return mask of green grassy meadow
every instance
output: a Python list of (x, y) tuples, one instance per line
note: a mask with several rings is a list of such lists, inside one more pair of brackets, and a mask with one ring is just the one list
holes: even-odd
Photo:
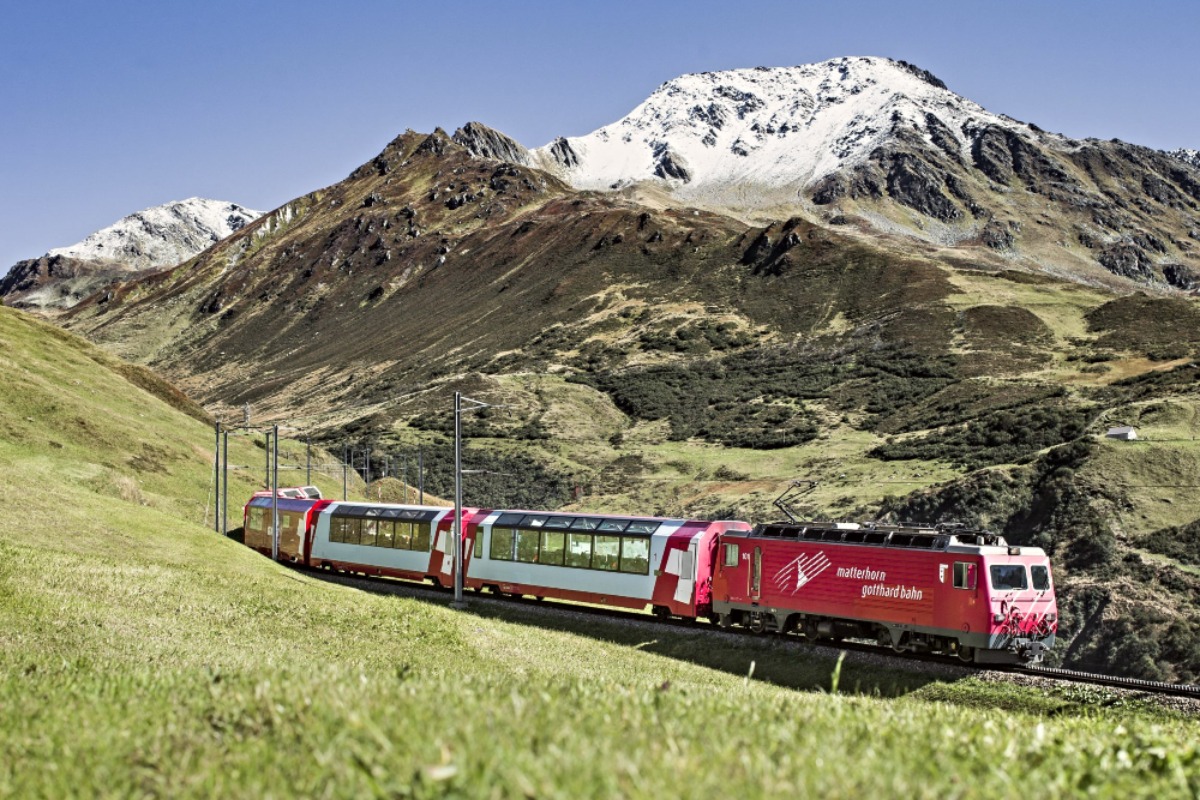
[[(0, 308), (0, 357), (8, 379), (0, 388), (0, 488), (11, 505), (0, 521), (0, 797), (812, 797), (1005, 797), (1009, 796), (1194, 797), (1200, 790), (1200, 723), (1140, 702), (1119, 702), (1103, 691), (1025, 689), (975, 678), (940, 678), (837, 660), (837, 652), (774, 639), (715, 634), (711, 629), (629, 624), (591, 616), (550, 613), (543, 607), (476, 600), (466, 612), (449, 609), (449, 596), (366, 591), (279, 566), (212, 532), (203, 512), (211, 485), (211, 428), (160, 387), (149, 393), (121, 377), (120, 364), (76, 338)], [(230, 462), (256, 465), (263, 451), (239, 439)], [(245, 471), (230, 488), (248, 496), (258, 475)]]

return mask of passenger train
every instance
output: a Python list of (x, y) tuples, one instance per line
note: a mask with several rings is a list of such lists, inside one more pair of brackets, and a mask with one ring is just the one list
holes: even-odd
[[(939, 652), (973, 663), (1038, 663), (1053, 645), (1057, 630), (1057, 608), (1048, 556), (1039, 548), (1011, 546), (997, 534), (955, 526), (900, 526), (823, 522), (781, 522), (753, 526), (743, 521), (710, 521), (644, 516), (463, 508), (463, 587), (503, 595), (551, 598), (653, 612), (658, 618), (706, 619), (722, 627), (743, 626), (755, 631), (794, 632), (812, 639), (870, 639), (900, 652)], [(310, 487), (255, 494), (244, 508), (244, 542), (267, 556), (314, 568), (453, 585), (453, 508), (324, 500)], [(275, 507), (280, 515), (277, 549), (271, 533)]]

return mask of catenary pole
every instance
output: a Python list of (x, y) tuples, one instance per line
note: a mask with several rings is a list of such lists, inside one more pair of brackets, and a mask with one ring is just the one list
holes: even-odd
[(278, 496), (279, 492), (278, 479), (278, 424), (273, 426), (272, 434), (273, 450), (268, 450), (268, 456), (272, 458), (273, 469), (272, 478), (273, 522), (272, 553), (273, 560), (278, 561), (279, 557), (279, 525)]
[(221, 485), (220, 481), (221, 475), (221, 421), (217, 420), (214, 427), (215, 431), (214, 470), (214, 531), (220, 533), (221, 531), (221, 524), (219, 518), (219, 513), (221, 506)]
[(222, 535), (228, 535), (228, 481), (229, 477), (228, 456), (228, 451), (229, 431), (227, 429), (223, 431), (223, 443), (222, 496), (221, 531)]
[(461, 392), (454, 392), (454, 428), (455, 438), (454, 457), (455, 479), (455, 503), (453, 528), (454, 598), (453, 607), (464, 609), (462, 569), (463, 565), (462, 552), (462, 486), (461, 463)]
[(502, 407), (464, 396), (459, 392), (455, 392), (454, 403), (454, 436), (455, 509), (453, 545), (454, 581), (455, 597), (452, 607), (462, 609), (468, 606), (463, 598), (464, 548), (462, 501), (462, 476), (461, 447), (462, 431), (461, 420), (463, 399), (471, 404), (470, 411), (486, 408)]

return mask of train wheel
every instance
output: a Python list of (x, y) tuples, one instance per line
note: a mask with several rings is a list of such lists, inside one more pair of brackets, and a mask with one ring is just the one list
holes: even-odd
[(722, 625), (722, 615), (715, 613), (710, 613), (707, 618), (712, 625), (724, 627), (728, 627), (728, 623)]
[(652, 613), (658, 620), (665, 620), (669, 619), (671, 615), (669, 609), (664, 606), (654, 606)]
[(731, 616), (727, 614), (717, 614), (715, 622), (720, 628), (727, 629), (731, 627), (733, 623)]
[(760, 612), (751, 612), (748, 628), (755, 633), (763, 633), (766, 628), (766, 625), (764, 615)]
[(973, 647), (965, 646), (960, 646), (957, 653), (959, 660), (965, 663), (973, 663), (975, 658), (975, 650)]

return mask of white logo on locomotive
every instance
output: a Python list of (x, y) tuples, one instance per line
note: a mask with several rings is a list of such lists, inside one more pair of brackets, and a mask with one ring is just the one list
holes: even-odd
[(831, 564), (826, 554), (822, 551), (812, 556), (802, 555), (787, 564), (775, 574), (774, 579), (777, 589), (783, 591), (792, 586), (792, 594), (798, 592), (801, 588), (826, 570)]

